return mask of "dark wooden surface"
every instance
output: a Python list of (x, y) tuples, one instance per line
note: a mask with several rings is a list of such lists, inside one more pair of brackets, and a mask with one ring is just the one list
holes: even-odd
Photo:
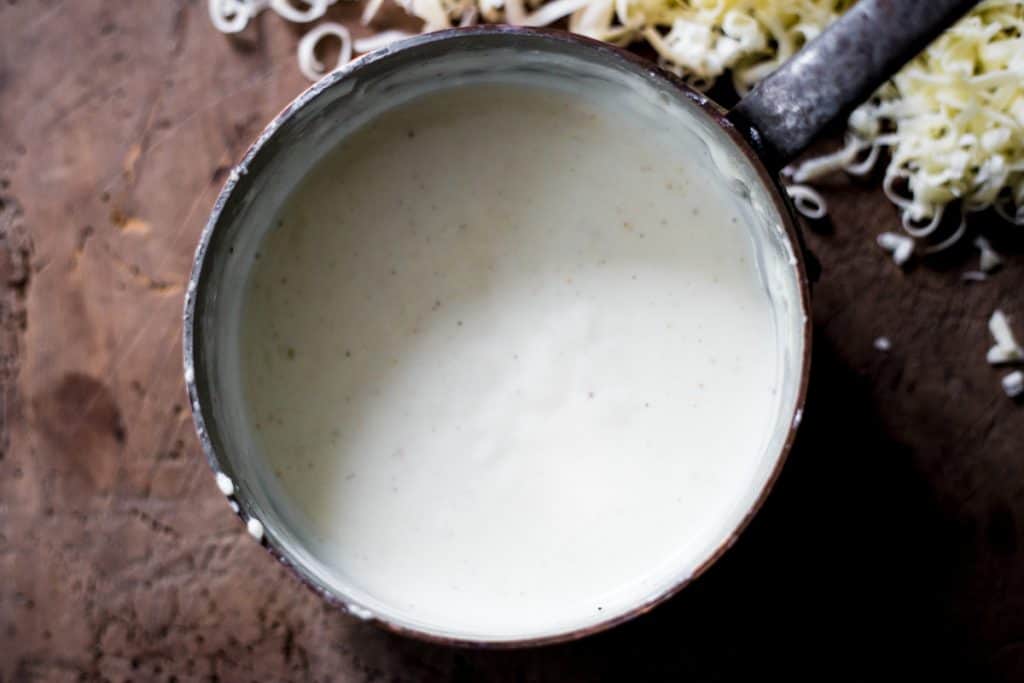
[[(210, 28), (203, 1), (115, 2), (104, 0), (0, 0), (0, 373), (3, 425), (0, 458), (0, 681), (130, 680), (567, 681), (671, 680), (724, 681), (784, 676), (791, 680), (1024, 680), (1024, 409), (1001, 394), (997, 372), (986, 365), (987, 316), (1000, 304), (1024, 326), (1024, 256), (1012, 229), (991, 228), (1011, 255), (1009, 268), (987, 283), (965, 286), (957, 276), (973, 256), (968, 252), (903, 274), (875, 248), (871, 236), (896, 224), (896, 214), (876, 189), (839, 180), (829, 191), (833, 221), (807, 236), (824, 269), (814, 293), (816, 347), (810, 404), (797, 447), (774, 494), (738, 546), (696, 584), (650, 615), (606, 634), (568, 645), (521, 652), (465, 652), (396, 638), (326, 608), (251, 541), (219, 493), (195, 441), (180, 378), (180, 297), (197, 235), (227, 170), (266, 121), (304, 86), (292, 56), (297, 33), (269, 15), (238, 39), (227, 39)], [(893, 340), (888, 354), (872, 348), (879, 334)], [(335, 12), (351, 18), (360, 8), (338, 5)]]

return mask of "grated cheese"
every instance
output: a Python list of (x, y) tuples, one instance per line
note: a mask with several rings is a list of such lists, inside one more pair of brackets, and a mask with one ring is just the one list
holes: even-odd
[[(482, 22), (543, 26), (567, 19), (569, 30), (621, 46), (645, 39), (657, 52), (661, 65), (686, 79), (693, 86), (705, 90), (728, 71), (737, 90), (744, 93), (798, 50), (851, 5), (855, 0), (549, 0), (393, 0), (409, 14), (423, 21), (422, 32)], [(211, 19), (218, 31), (241, 32), (252, 18), (268, 8), (290, 21), (307, 22), (319, 19), (336, 0), (208, 0)], [(361, 19), (364, 26), (373, 23), (385, 0), (367, 0)]]
[(336, 36), (341, 42), (337, 66), (343, 66), (351, 59), (353, 46), (351, 36), (347, 28), (340, 24), (333, 22), (325, 22), (306, 33), (300, 40), (298, 46), (298, 58), (300, 71), (308, 78), (314, 81), (318, 80), (326, 73), (324, 64), (317, 58), (315, 53), (317, 45), (325, 36)]
[(801, 184), (789, 184), (785, 189), (792, 200), (794, 206), (798, 212), (809, 219), (816, 220), (823, 218), (827, 213), (827, 206), (824, 197), (818, 192), (810, 186)]
[(877, 236), (876, 241), (879, 246), (890, 253), (895, 264), (901, 266), (908, 262), (914, 251), (915, 245), (913, 240), (909, 237), (900, 234), (889, 232), (883, 232)]
[(961, 213), (961, 223), (951, 236), (925, 250), (935, 252), (956, 243), (965, 233), (963, 215), (992, 208), (1011, 224), (1024, 225), (1024, 0), (986, 0), (926, 49), (849, 118), (847, 144), (838, 152), (802, 163), (789, 171), (796, 182), (806, 182), (840, 170), (859, 174), (874, 163), (878, 149), (888, 150), (890, 157), (882, 186), (887, 196), (900, 209), (903, 229), (915, 239), (924, 240), (935, 236), (947, 207), (955, 205)]
[(1004, 392), (1011, 398), (1016, 398), (1024, 395), (1024, 372), (1018, 370), (1004, 376), (1001, 381)]
[(323, 17), (329, 6), (335, 4), (338, 0), (208, 0), (208, 10), (211, 21), (216, 29), (224, 33), (237, 33), (243, 31), (251, 20), (268, 8), (287, 20), (296, 23), (308, 23)]
[(989, 330), (996, 343), (990, 348), (987, 354), (987, 361), (994, 365), (1018, 362), (1024, 360), (1024, 350), (1017, 341), (1009, 324), (1009, 320), (1002, 310), (996, 309), (989, 320)]
[(979, 269), (984, 273), (990, 273), (998, 269), (1003, 263), (1001, 256), (994, 250), (989, 242), (984, 237), (978, 236), (973, 243), (980, 253)]
[(305, 9), (298, 9), (291, 0), (269, 0), (269, 7), (282, 17), (290, 21), (298, 23), (304, 23), (317, 20), (325, 14), (329, 5), (333, 4), (338, 0), (298, 0), (300, 5), (306, 5)]
[(250, 19), (264, 9), (267, 4), (266, 0), (208, 0), (208, 10), (211, 21), (217, 30), (228, 34), (241, 32), (246, 27)]

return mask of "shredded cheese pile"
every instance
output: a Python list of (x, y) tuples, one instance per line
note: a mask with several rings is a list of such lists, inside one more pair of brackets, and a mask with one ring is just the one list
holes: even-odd
[[(792, 55), (855, 2), (852, 0), (393, 0), (409, 14), (423, 21), (422, 32), (486, 22), (542, 27), (567, 19), (568, 30), (619, 45), (645, 41), (657, 52), (661, 65), (687, 80), (692, 86), (705, 90), (728, 71), (738, 92), (745, 92)], [(292, 22), (305, 23), (320, 19), (337, 0), (208, 0), (210, 16), (215, 27), (225, 33), (240, 33), (253, 18), (268, 8)], [(298, 50), (303, 74), (315, 80), (325, 72), (308, 48), (329, 34), (341, 37), (343, 50), (370, 51), (409, 34), (399, 31), (387, 31), (387, 35), (362, 45), (353, 44), (346, 28), (333, 22), (329, 28), (318, 27), (314, 36)], [(364, 25), (371, 25), (383, 6), (385, 0), (367, 0), (361, 19)]]
[[(958, 241), (965, 231), (964, 217), (969, 213), (994, 208), (1005, 220), (1024, 226), (1024, 0), (987, 0), (938, 39), (850, 117), (846, 146), (836, 153), (802, 163), (789, 173), (795, 182), (803, 183), (841, 169), (861, 175), (873, 167), (880, 149), (887, 149), (890, 156), (883, 186), (888, 197), (900, 208), (904, 230), (916, 239), (928, 241), (924, 251), (938, 251)], [(956, 205), (961, 213), (958, 227), (945, 238), (933, 239), (948, 206)]]
[[(738, 92), (744, 93), (818, 34), (828, 24), (853, 4), (854, 0), (549, 0), (394, 0), (410, 14), (422, 20), (424, 31), (475, 24), (480, 21), (542, 27), (566, 19), (570, 31), (619, 45), (645, 41), (657, 52), (660, 64), (683, 78), (699, 90), (708, 88), (728, 71)], [(369, 0), (362, 21), (367, 25), (374, 19), (384, 0)]]
[(736, 90), (742, 94), (788, 59), (832, 21), (853, 4), (853, 0), (592, 0), (569, 18), (569, 30), (621, 45), (643, 39), (656, 51), (661, 65), (687, 80), (691, 86), (701, 89), (709, 88), (720, 77), (729, 72)]

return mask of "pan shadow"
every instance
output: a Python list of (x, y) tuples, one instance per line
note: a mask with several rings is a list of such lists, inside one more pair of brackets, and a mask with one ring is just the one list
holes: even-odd
[(816, 345), (808, 407), (798, 440), (771, 497), (733, 549), (692, 585), (649, 614), (610, 631), (575, 643), (518, 651), (456, 650), (391, 636), (382, 645), (406, 662), (418, 664), (425, 678), (455, 681), (648, 681), (667, 680), (708, 681), (754, 680), (765, 676), (836, 681), (895, 679), (979, 680), (976, 671), (965, 677), (969, 663), (963, 634), (952, 631), (943, 594), (947, 594), (957, 537), (954, 520), (944, 518), (932, 499), (922, 474), (915, 471), (910, 450), (884, 431), (873, 409), (868, 381), (851, 372), (822, 338)]

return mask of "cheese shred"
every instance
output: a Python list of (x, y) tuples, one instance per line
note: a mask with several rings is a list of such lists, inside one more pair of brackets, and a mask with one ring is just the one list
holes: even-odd
[(337, 65), (341, 66), (347, 63), (352, 58), (353, 45), (350, 33), (347, 28), (340, 24), (332, 22), (325, 22), (306, 33), (300, 40), (298, 46), (298, 58), (300, 71), (308, 78), (314, 81), (318, 80), (326, 73), (325, 66), (316, 56), (316, 47), (324, 37), (331, 36), (337, 37), (341, 44)]
[(1024, 372), (1018, 370), (1004, 376), (1001, 381), (1004, 392), (1011, 398), (1018, 398), (1024, 395)]
[(1012, 363), (1024, 361), (1024, 350), (1017, 340), (1010, 326), (1008, 318), (1002, 310), (996, 309), (989, 320), (989, 330), (996, 343), (989, 350), (987, 354), (987, 361), (993, 365)]

